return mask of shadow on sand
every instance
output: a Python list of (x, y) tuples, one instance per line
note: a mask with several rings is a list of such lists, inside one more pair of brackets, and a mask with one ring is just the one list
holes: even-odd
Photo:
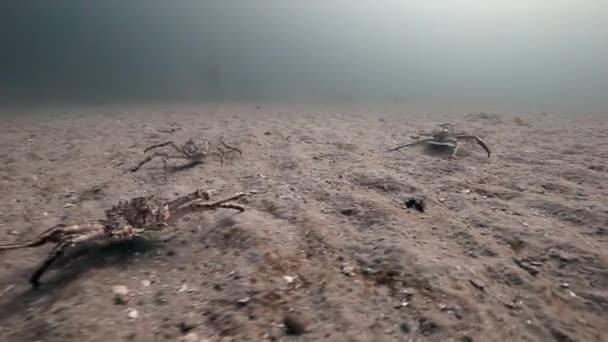
[(196, 167), (204, 164), (204, 162), (200, 161), (194, 161), (181, 165), (177, 165), (169, 166), (168, 165), (166, 169), (167, 173), (176, 173), (185, 171)]
[[(40, 305), (36, 311), (43, 311), (56, 300), (55, 296), (61, 294), (61, 290), (87, 272), (96, 269), (110, 267), (123, 264), (129, 262), (135, 255), (162, 248), (162, 242), (140, 238), (128, 241), (119, 241), (107, 244), (96, 244), (79, 246), (57, 261), (48, 272), (41, 278), (41, 285), (37, 288), (30, 287), (29, 282), (23, 291), (8, 292), (0, 297), (0, 325), (15, 315), (23, 314), (31, 310), (30, 306), (35, 303)], [(2, 283), (18, 283), (28, 278), (35, 266), (28, 269), (28, 274), (14, 274), (8, 279), (2, 279)], [(20, 289), (26, 285), (19, 284)]]

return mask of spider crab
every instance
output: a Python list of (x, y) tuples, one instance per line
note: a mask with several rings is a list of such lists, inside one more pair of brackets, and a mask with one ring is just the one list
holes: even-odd
[[(128, 170), (130, 172), (136, 172), (145, 164), (156, 158), (160, 158), (163, 162), (166, 171), (168, 159), (180, 159), (189, 161), (191, 166), (203, 163), (207, 157), (213, 155), (219, 157), (221, 161), (221, 165), (224, 166), (225, 155), (229, 151), (237, 152), (242, 158), (242, 151), (237, 148), (228, 145), (220, 138), (219, 143), (224, 149), (219, 146), (212, 144), (209, 139), (195, 140), (191, 138), (181, 144), (177, 144), (172, 141), (169, 141), (151, 146), (145, 149), (144, 154), (154, 149), (169, 146), (174, 153), (165, 152), (161, 151), (157, 151), (149, 155), (135, 166)], [(210, 151), (215, 148), (218, 151)]]
[(389, 149), (387, 152), (397, 151), (403, 148), (424, 144), (428, 144), (442, 146), (447, 146), (453, 149), (451, 157), (454, 158), (460, 146), (460, 141), (471, 142), (475, 142), (484, 149), (487, 153), (489, 159), (491, 152), (487, 144), (480, 138), (465, 131), (456, 131), (453, 124), (440, 124), (439, 127), (429, 132), (419, 132), (419, 136), (412, 136), (416, 141)]
[(29, 279), (33, 287), (38, 287), (40, 278), (51, 265), (55, 261), (62, 256), (68, 248), (87, 241), (100, 240), (114, 241), (119, 240), (130, 240), (147, 231), (159, 231), (166, 227), (175, 223), (184, 216), (197, 212), (224, 208), (237, 210), (242, 213), (245, 209), (242, 205), (230, 202), (247, 195), (243, 192), (221, 199), (209, 202), (214, 191), (199, 189), (193, 192), (170, 201), (154, 195), (133, 198), (126, 201), (122, 201), (105, 211), (105, 218), (82, 224), (61, 224), (48, 229), (38, 236), (23, 243), (0, 245), (0, 251), (42, 246), (47, 243), (56, 243), (47, 258), (34, 272)]

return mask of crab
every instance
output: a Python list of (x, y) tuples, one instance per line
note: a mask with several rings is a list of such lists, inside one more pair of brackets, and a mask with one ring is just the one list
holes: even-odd
[(175, 223), (184, 216), (197, 212), (222, 208), (233, 209), (242, 212), (246, 209), (240, 204), (230, 202), (248, 195), (242, 192), (222, 199), (209, 202), (215, 190), (199, 189), (193, 192), (170, 201), (164, 198), (154, 195), (133, 198), (125, 201), (120, 201), (105, 211), (105, 218), (92, 221), (82, 224), (60, 224), (50, 228), (34, 238), (22, 243), (0, 245), (0, 251), (42, 246), (48, 243), (56, 243), (47, 258), (33, 273), (30, 278), (30, 284), (34, 287), (38, 287), (42, 276), (56, 260), (65, 254), (66, 249), (87, 241), (103, 240), (110, 241), (119, 241), (131, 240), (146, 232), (159, 231)]
[(419, 132), (419, 136), (412, 136), (416, 141), (387, 150), (387, 152), (397, 151), (404, 148), (427, 143), (434, 145), (451, 147), (453, 150), (451, 156), (451, 158), (455, 157), (460, 145), (460, 141), (475, 142), (484, 149), (487, 153), (489, 159), (491, 152), (487, 144), (480, 138), (465, 131), (456, 131), (453, 124), (440, 124), (439, 127), (429, 132)]
[[(234, 147), (227, 145), (221, 138), (218, 143), (227, 150), (222, 149), (220, 146), (213, 146), (209, 139), (195, 140), (191, 138), (179, 145), (171, 141), (166, 142), (150, 146), (144, 150), (144, 154), (154, 149), (169, 146), (176, 154), (171, 154), (167, 152), (157, 151), (150, 155), (149, 155), (135, 166), (128, 170), (131, 173), (136, 172), (145, 164), (156, 158), (160, 158), (163, 162), (165, 172), (167, 168), (167, 163), (169, 159), (182, 159), (191, 162), (187, 165), (195, 165), (202, 164), (207, 157), (212, 155), (220, 157), (222, 168), (224, 165), (226, 152), (230, 151), (237, 152), (242, 158), (242, 151)], [(209, 151), (214, 148), (218, 151)]]

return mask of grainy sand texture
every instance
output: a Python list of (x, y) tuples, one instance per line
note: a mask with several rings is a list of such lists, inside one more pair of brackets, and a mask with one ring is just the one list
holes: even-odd
[[(31, 289), (27, 278), (46, 257), (53, 246), (0, 252), (0, 341), (574, 341), (608, 341), (608, 165), (608, 121), (606, 117), (494, 113), (484, 115), (408, 113), (406, 109), (345, 106), (310, 107), (252, 103), (208, 106), (109, 106), (46, 109), (3, 118), (0, 128), (0, 244), (25, 241), (57, 223), (78, 223), (103, 217), (104, 210), (121, 200), (152, 194), (173, 198), (199, 188), (216, 189), (222, 195), (254, 190), (258, 193), (240, 201), (248, 210), (239, 214), (227, 209), (190, 215), (163, 232), (148, 234), (132, 241), (76, 246), (43, 277), (41, 288)], [(212, 156), (201, 165), (181, 168), (185, 161), (169, 160), (165, 180), (162, 160), (153, 160), (134, 173), (123, 173), (145, 157), (144, 148), (161, 142), (220, 137), (244, 153), (228, 155), (224, 166)], [(420, 146), (389, 153), (383, 151), (411, 140), (410, 136), (447, 121), (482, 138), (493, 149), (490, 159), (478, 145), (463, 145), (453, 160), (441, 151)], [(409, 196), (425, 200), (425, 213), (405, 206)]]

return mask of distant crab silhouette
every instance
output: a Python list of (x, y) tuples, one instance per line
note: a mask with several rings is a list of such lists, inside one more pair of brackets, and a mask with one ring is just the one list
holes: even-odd
[[(221, 138), (218, 143), (222, 147), (212, 145), (209, 139), (196, 140), (188, 139), (186, 142), (180, 145), (176, 144), (172, 141), (162, 143), (151, 146), (145, 149), (144, 153), (154, 149), (169, 146), (172, 148), (173, 152), (177, 152), (177, 154), (171, 154), (167, 152), (158, 151), (148, 156), (135, 166), (128, 170), (130, 172), (136, 172), (145, 164), (156, 158), (160, 158), (163, 162), (165, 172), (167, 167), (167, 163), (169, 159), (181, 159), (189, 161), (193, 165), (202, 164), (208, 156), (214, 155), (219, 157), (221, 161), (221, 165), (224, 166), (226, 152), (232, 151), (237, 152), (242, 158), (242, 151), (234, 147), (227, 145)], [(209, 151), (214, 148), (218, 151)], [(223, 146), (226, 150), (222, 149)]]
[(398, 151), (403, 148), (424, 144), (428, 144), (442, 146), (447, 146), (453, 149), (451, 157), (454, 158), (460, 146), (460, 141), (474, 141), (486, 151), (489, 159), (491, 152), (487, 144), (477, 136), (461, 130), (460, 131), (456, 131), (453, 124), (448, 123), (437, 125), (440, 127), (429, 132), (419, 132), (419, 136), (412, 136), (416, 141), (387, 150), (386, 152)]

